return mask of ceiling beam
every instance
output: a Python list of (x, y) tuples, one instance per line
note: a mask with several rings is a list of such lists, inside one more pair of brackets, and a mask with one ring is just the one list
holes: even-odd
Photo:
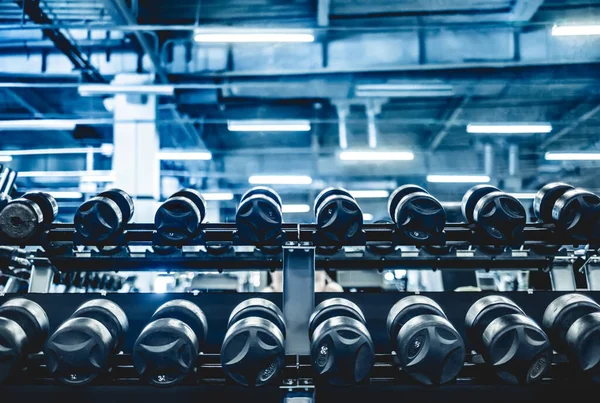
[(558, 132), (549, 137), (541, 144), (541, 148), (544, 149), (548, 147), (552, 143), (558, 140), (567, 135), (576, 128), (583, 123), (590, 119), (598, 113), (600, 112), (600, 104), (589, 110), (588, 111), (575, 120), (570, 124)]
[(429, 151), (435, 151), (448, 134), (451, 129), (456, 123), (465, 106), (469, 102), (470, 98), (469, 96), (465, 96), (455, 109), (453, 111), (446, 121), (444, 126), (435, 136), (431, 142), (428, 148)]
[(317, 0), (317, 22), (318, 26), (324, 27), (329, 26), (329, 22), (330, 4), (331, 0)]
[(9, 88), (4, 88), (4, 90), (9, 97), (11, 98), (22, 107), (30, 113), (36, 118), (43, 118), (44, 114), (35, 107), (16, 92)]

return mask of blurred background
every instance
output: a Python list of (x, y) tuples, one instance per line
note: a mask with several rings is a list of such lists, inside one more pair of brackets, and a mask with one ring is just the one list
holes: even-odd
[[(148, 0), (0, 0), (0, 162), (18, 172), (18, 191), (45, 190), (60, 200), (59, 221), (70, 222), (79, 204), (109, 186), (124, 189), (136, 199), (135, 222), (151, 222), (158, 203), (182, 187), (198, 188), (208, 200), (208, 222), (232, 222), (240, 196), (252, 185), (269, 185), (281, 195), (286, 222), (313, 222), (313, 200), (320, 190), (331, 185), (346, 188), (357, 198), (367, 222), (388, 218), (387, 197), (396, 187), (409, 182), (423, 187), (444, 203), (450, 222), (464, 221), (459, 207), (462, 196), (473, 184), (490, 183), (518, 197), (529, 210), (534, 193), (546, 183), (558, 180), (595, 191), (599, 189), (600, 67), (600, 1), (592, 0), (292, 0), (182, 0), (178, 1)], [(404, 275), (390, 271), (390, 279)]]

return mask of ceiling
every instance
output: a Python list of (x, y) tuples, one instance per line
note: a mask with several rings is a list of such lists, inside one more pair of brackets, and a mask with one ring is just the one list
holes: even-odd
[[(210, 163), (162, 162), (163, 175), (179, 177), (181, 185), (233, 190), (238, 196), (248, 185), (248, 176), (254, 173), (280, 173), (310, 175), (314, 180), (312, 187), (285, 186), (276, 187), (289, 202), (309, 203), (323, 185), (338, 185), (353, 189), (389, 189), (407, 182), (421, 184), (442, 200), (457, 201), (469, 185), (427, 184), (427, 173), (484, 173), (486, 143), (493, 157), (492, 182), (514, 191), (531, 191), (557, 178), (600, 190), (596, 164), (544, 161), (545, 151), (597, 149), (600, 120), (600, 36), (553, 37), (550, 30), (554, 24), (586, 24), (600, 21), (600, 0), (417, 0), (394, 2), (379, 0), (228, 0), (137, 1), (101, 0), (0, 1), (0, 119), (97, 119), (72, 131), (32, 132), (6, 132), (0, 140), (2, 150), (97, 145), (112, 141), (112, 115), (102, 97), (80, 97), (77, 88), (81, 82), (109, 82), (122, 73), (155, 73), (156, 84), (175, 84), (174, 96), (159, 97), (158, 128), (162, 148), (196, 149), (205, 147), (214, 154)], [(199, 44), (193, 42), (193, 31), (213, 26), (310, 29), (316, 37), (313, 43), (281, 44)], [(378, 164), (350, 164), (339, 160), (341, 125), (346, 129), (349, 149), (368, 149), (368, 112), (374, 109), (377, 149), (414, 151), (415, 161)], [(518, 137), (469, 135), (465, 127), (471, 122), (551, 122), (552, 133)], [(310, 119), (311, 131), (295, 133), (253, 133), (228, 131), (227, 119)], [(20, 171), (82, 169), (86, 155), (71, 158), (43, 157), (14, 159), (13, 166)], [(73, 180), (47, 182), (23, 177), (21, 187), (52, 186), (68, 190), (79, 185)], [(385, 200), (363, 201), (375, 218), (385, 216)], [(365, 85), (398, 86), (417, 90), (361, 92)], [(509, 145), (518, 145), (518, 167), (509, 172)], [(110, 169), (110, 159), (97, 159), (93, 169)], [(235, 205), (235, 200), (221, 205), (226, 217)]]

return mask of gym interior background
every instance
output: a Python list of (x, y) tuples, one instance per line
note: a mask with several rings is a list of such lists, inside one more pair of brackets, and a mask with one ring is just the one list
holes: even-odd
[[(0, 303), (0, 343), (10, 358), (0, 370), (1, 389), (18, 398), (161, 399), (177, 394), (182, 398), (288, 400), (385, 399), (467, 400), (554, 399), (575, 389), (569, 377), (576, 373), (579, 387), (597, 393), (600, 341), (600, 276), (600, 175), (600, 0), (253, 0), (0, 0)], [(95, 356), (79, 344), (85, 339), (94, 346)]]

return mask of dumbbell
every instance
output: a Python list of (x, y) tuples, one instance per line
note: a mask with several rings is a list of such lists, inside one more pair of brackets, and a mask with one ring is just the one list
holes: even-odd
[(174, 300), (161, 305), (152, 316), (151, 321), (143, 330), (135, 342), (133, 349), (133, 361), (136, 371), (140, 374), (141, 378), (152, 384), (160, 386), (170, 386), (178, 383), (186, 377), (193, 369), (201, 347), (205, 340), (208, 327), (206, 318), (202, 310), (192, 302), (185, 300)]
[(533, 203), (535, 216), (541, 221), (545, 223), (554, 223), (559, 230), (578, 240), (586, 241), (590, 238), (594, 237), (598, 237), (598, 227), (600, 215), (600, 197), (594, 193), (563, 183), (551, 183), (541, 188), (536, 194)]
[(236, 226), (239, 233), (242, 237), (257, 244), (262, 244), (271, 242), (280, 234), (283, 221), (282, 212), (282, 201), (278, 194), (273, 190), (267, 187), (257, 186), (246, 192), (242, 197), (236, 213)]
[(38, 232), (43, 224), (49, 224), (54, 221), (58, 212), (58, 205), (55, 199), (51, 195), (41, 192), (31, 192), (11, 201), (0, 211), (0, 232), (6, 237), (13, 240), (26, 240)]
[(554, 348), (557, 352), (566, 353), (570, 361), (581, 370), (589, 374), (596, 382), (600, 381), (599, 371), (600, 367), (600, 305), (588, 297), (580, 294), (567, 294), (559, 297), (549, 304), (544, 313), (542, 324), (551, 341)]
[(487, 185), (477, 185), (469, 190), (462, 199), (461, 208), (463, 215), (468, 223), (474, 223), (493, 239), (503, 240), (517, 238), (523, 231), (526, 221), (526, 211), (522, 204), (515, 198), (493, 186)]
[(40, 351), (47, 337), (49, 324), (47, 315), (43, 308), (36, 303), (27, 299), (21, 298), (16, 298), (6, 302), (0, 306), (0, 382), (2, 382), (19, 368), (28, 354)]
[(262, 386), (274, 382), (278, 377), (284, 366), (285, 350), (284, 346), (286, 330), (282, 312), (273, 302), (260, 298), (252, 298), (242, 302), (236, 306), (229, 317), (228, 326), (221, 348), (221, 360), (222, 368), (231, 379), (244, 386)]
[(446, 215), (444, 209), (439, 201), (428, 193), (425, 189), (415, 185), (405, 185), (396, 189), (391, 195), (388, 200), (388, 212), (390, 217), (396, 225), (399, 230), (406, 236), (416, 241), (426, 241), (437, 235), (442, 234), (446, 221)]
[(326, 189), (319, 193), (315, 199), (313, 208), (315, 213), (317, 229), (320, 235), (326, 240), (338, 244), (343, 244), (352, 238), (362, 229), (363, 223), (363, 214), (358, 204), (355, 199), (346, 189), (332, 187)]
[(324, 301), (315, 308), (309, 320), (310, 353), (312, 366), (318, 375), (333, 385), (349, 385), (359, 383), (367, 377), (374, 363), (375, 357), (374, 345), (370, 334), (366, 326), (366, 320), (363, 313), (357, 305), (350, 301), (342, 298), (332, 298)]
[(119, 189), (111, 189), (100, 193), (82, 204), (77, 210), (74, 217), (74, 225), (78, 233), (86, 240), (100, 242), (104, 241), (117, 234), (132, 217), (134, 213), (134, 206), (132, 198), (125, 192)]
[(189, 240), (197, 236), (201, 228), (201, 223), (205, 220), (207, 207), (206, 202), (202, 195), (194, 189), (187, 188), (178, 191), (172, 195), (163, 203), (159, 206), (155, 215), (155, 226), (158, 234), (168, 241), (177, 242)]
[(60, 382), (71, 385), (81, 385), (90, 383), (100, 374), (108, 369), (111, 354), (118, 352), (129, 326), (127, 317), (123, 310), (114, 302), (104, 299), (93, 299), (80, 306), (67, 321), (62, 324), (50, 337), (43, 352), (47, 358), (47, 367), (51, 374)]
[(465, 355), (465, 347), (461, 336), (449, 321), (440, 306), (434, 301), (428, 297), (415, 295), (406, 297), (397, 302), (391, 309), (387, 318), (387, 330), (398, 360), (400, 368), (413, 378), (424, 384), (441, 384), (450, 381), (456, 377), (464, 365)]
[(529, 317), (511, 300), (502, 296), (486, 296), (475, 302), (469, 309), (466, 315), (465, 322), (468, 337), (477, 352), (481, 353), (486, 363), (492, 367), (500, 378), (506, 382), (516, 384), (527, 384), (540, 381), (552, 362), (552, 350), (548, 337), (540, 327)]

